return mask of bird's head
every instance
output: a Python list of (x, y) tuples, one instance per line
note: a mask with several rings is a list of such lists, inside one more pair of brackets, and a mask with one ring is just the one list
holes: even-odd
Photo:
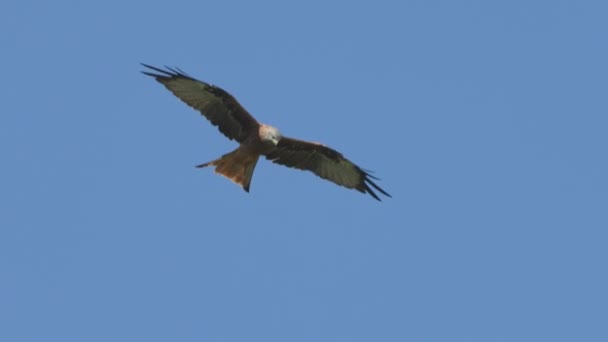
[(267, 142), (271, 143), (275, 146), (277, 145), (281, 138), (281, 134), (277, 128), (271, 126), (265, 125), (261, 125), (260, 129), (259, 130), (259, 135), (262, 142), (267, 143)]

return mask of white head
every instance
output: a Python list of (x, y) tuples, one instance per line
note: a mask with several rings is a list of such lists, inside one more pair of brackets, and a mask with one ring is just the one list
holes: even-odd
[(274, 145), (276, 146), (281, 138), (281, 135), (278, 129), (274, 127), (266, 125), (261, 125), (260, 129), (259, 130), (259, 136), (261, 141), (264, 142), (270, 142)]

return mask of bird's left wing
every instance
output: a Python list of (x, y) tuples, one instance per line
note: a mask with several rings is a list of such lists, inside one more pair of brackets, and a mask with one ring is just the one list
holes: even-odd
[(363, 193), (368, 193), (377, 200), (381, 201), (374, 189), (389, 197), (392, 197), (371, 180), (376, 178), (347, 159), (340, 153), (330, 148), (320, 144), (284, 137), (282, 137), (275, 149), (266, 155), (266, 158), (275, 163), (297, 169), (310, 171), (322, 178), (344, 187), (357, 190)]
[(158, 82), (162, 84), (176, 96), (191, 107), (197, 110), (222, 132), (227, 138), (242, 142), (251, 134), (258, 134), (259, 123), (239, 103), (232, 95), (218, 87), (191, 77), (179, 69), (166, 68), (166, 70), (147, 65), (142, 63), (142, 65), (154, 71), (142, 71), (142, 73), (154, 77)]

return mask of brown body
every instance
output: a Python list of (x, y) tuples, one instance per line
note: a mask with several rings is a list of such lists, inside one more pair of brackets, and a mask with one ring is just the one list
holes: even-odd
[(229, 179), (235, 183), (243, 187), (244, 190), (248, 192), (255, 167), (260, 156), (265, 155), (272, 151), (275, 146), (272, 142), (262, 140), (264, 130), (268, 129), (270, 126), (260, 124), (258, 130), (258, 134), (251, 134), (238, 148), (231, 152), (224, 155), (218, 159), (196, 166), (200, 168), (211, 166), (215, 166), (215, 172)]

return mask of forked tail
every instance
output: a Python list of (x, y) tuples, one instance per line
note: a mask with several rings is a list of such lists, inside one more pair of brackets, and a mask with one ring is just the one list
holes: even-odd
[(240, 147), (235, 150), (213, 161), (198, 165), (196, 167), (201, 168), (209, 166), (215, 166), (215, 172), (226, 177), (243, 188), (248, 193), (253, 173), (259, 157), (259, 154), (251, 153), (240, 148)]

